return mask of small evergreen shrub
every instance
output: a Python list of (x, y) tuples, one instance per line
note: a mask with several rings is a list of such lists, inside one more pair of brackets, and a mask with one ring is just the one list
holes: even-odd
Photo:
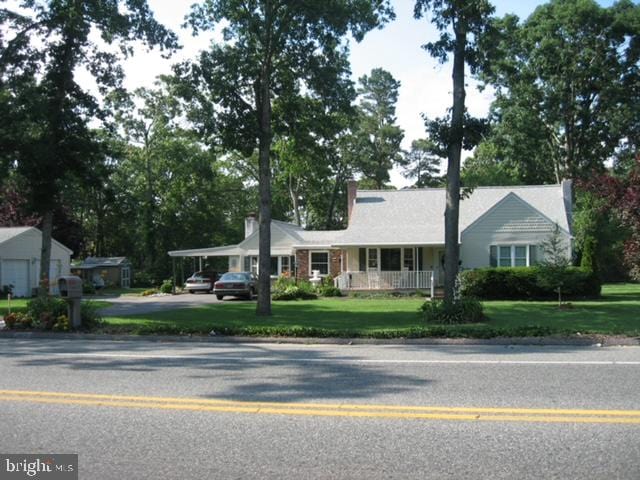
[(483, 320), (484, 316), (482, 304), (475, 298), (464, 297), (452, 302), (446, 302), (442, 300), (436, 300), (426, 301), (420, 308), (426, 323), (449, 324), (475, 323)]
[(158, 284), (154, 282), (152, 275), (144, 271), (135, 271), (133, 277), (133, 286), (135, 287), (150, 288)]
[(173, 281), (171, 280), (164, 280), (159, 289), (161, 293), (163, 293), (168, 294), (173, 292)]

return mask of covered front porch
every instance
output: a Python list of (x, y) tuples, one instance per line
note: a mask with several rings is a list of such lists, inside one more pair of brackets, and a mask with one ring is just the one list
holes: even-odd
[(444, 245), (436, 245), (378, 246), (349, 247), (343, 248), (343, 269), (340, 275), (336, 277), (336, 286), (342, 290), (425, 290), (430, 292), (433, 298), (436, 289), (443, 284)]

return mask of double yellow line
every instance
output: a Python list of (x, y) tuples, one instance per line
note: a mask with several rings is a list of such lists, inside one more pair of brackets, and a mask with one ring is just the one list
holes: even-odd
[(541, 408), (493, 408), (425, 406), (371, 405), (357, 404), (318, 404), (237, 401), (210, 399), (94, 394), (33, 391), (0, 390), (0, 401), (9, 402), (129, 408), (253, 414), (369, 418), (380, 418), (410, 420), (427, 420), (515, 422), (565, 423), (630, 424), (640, 425), (640, 410), (553, 409)]

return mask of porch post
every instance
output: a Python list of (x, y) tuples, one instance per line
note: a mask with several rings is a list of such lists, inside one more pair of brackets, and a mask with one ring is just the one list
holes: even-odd
[(199, 270), (202, 271), (203, 267), (203, 257), (199, 257)]
[(431, 290), (430, 288), (431, 300), (435, 299), (434, 298), (435, 293), (434, 278), (434, 272), (432, 269), (431, 274)]

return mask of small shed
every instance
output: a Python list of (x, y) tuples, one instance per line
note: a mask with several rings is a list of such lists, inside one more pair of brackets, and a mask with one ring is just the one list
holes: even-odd
[(88, 257), (79, 264), (72, 265), (71, 269), (72, 273), (95, 285), (100, 287), (107, 286), (112, 286), (124, 288), (131, 288), (132, 270), (131, 262), (125, 257)]
[[(0, 231), (0, 291), (6, 286), (10, 286), (14, 297), (28, 297), (33, 296), (38, 288), (42, 242), (42, 232), (34, 227), (2, 227)], [(50, 290), (51, 294), (57, 294), (57, 280), (59, 276), (69, 275), (72, 251), (53, 238), (52, 242), (49, 275)]]

